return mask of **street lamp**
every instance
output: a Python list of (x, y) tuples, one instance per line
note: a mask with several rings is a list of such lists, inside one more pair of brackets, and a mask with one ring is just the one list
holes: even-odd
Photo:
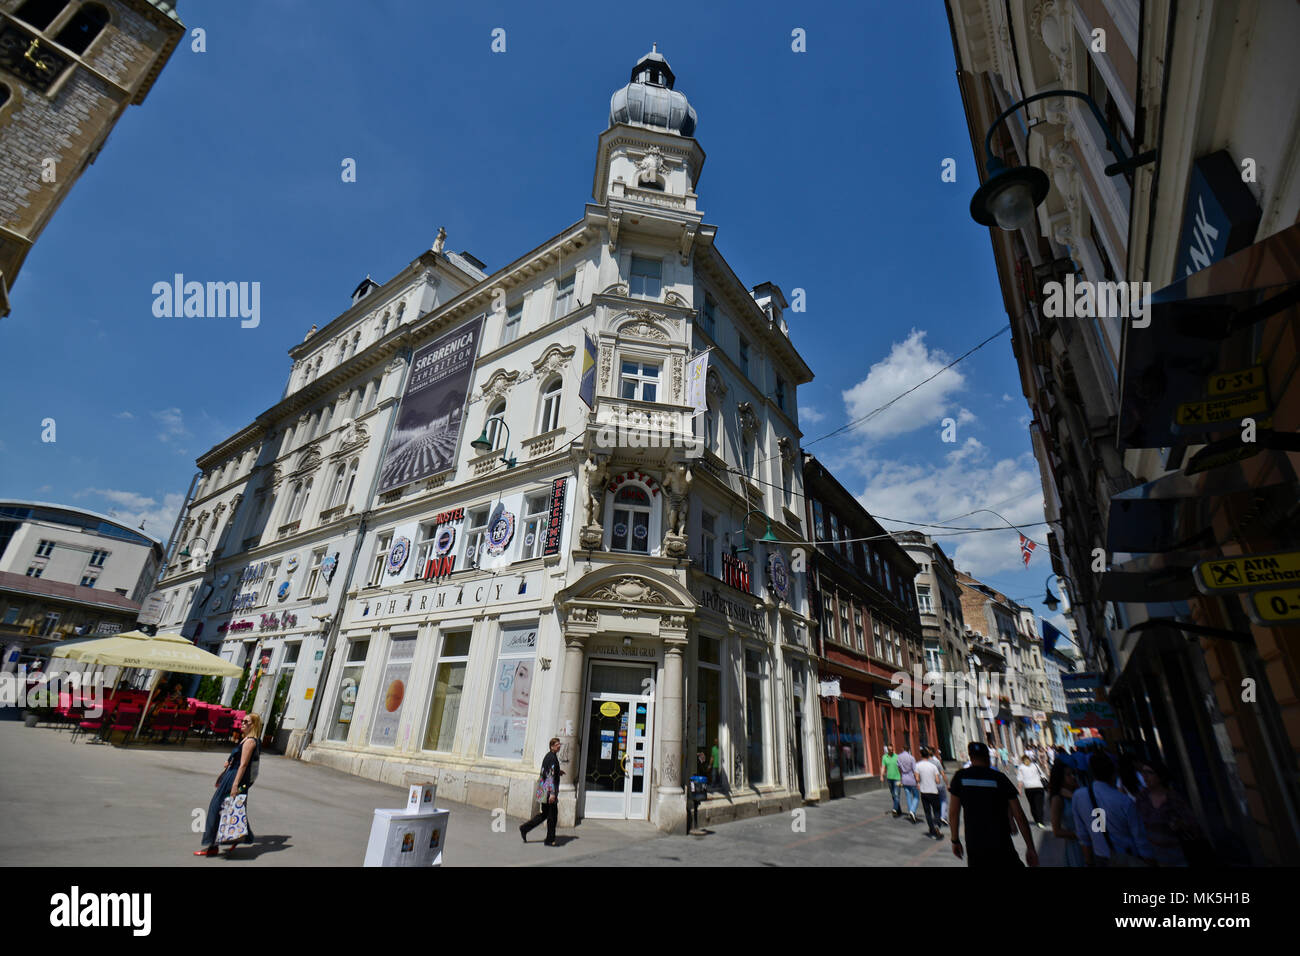
[(758, 541), (768, 544), (779, 544), (781, 540), (772, 533), (770, 519), (760, 509), (750, 509), (742, 521), (742, 526), (740, 530), (742, 546), (736, 549), (736, 553), (744, 553), (752, 550), (746, 542), (746, 527), (749, 516), (756, 513), (763, 515), (766, 523), (766, 529), (764, 534)]
[[(1054, 577), (1066, 583), (1068, 585), (1064, 590), (1064, 594), (1070, 598), (1070, 591), (1068, 586), (1073, 584), (1072, 580), (1067, 576), (1054, 574), (1049, 574), (1045, 582), (1045, 596), (1043, 602), (1049, 611), (1056, 612), (1060, 602), (1051, 591), (1050, 584)], [(1075, 603), (1071, 597), (1071, 606)]]
[[(477, 451), (482, 452), (490, 451), (495, 447), (492, 439), (488, 435), (488, 427), (492, 422), (496, 422), (506, 430), (506, 448), (507, 452), (510, 438), (510, 431), (502, 416), (498, 416), (489, 419), (485, 422), (483, 430), (479, 437), (471, 442), (471, 446)], [(500, 461), (504, 462), (509, 469), (515, 467), (517, 460), (514, 456), (508, 457), (503, 453), (500, 457)]]
[(1154, 161), (1158, 150), (1152, 150), (1129, 157), (1111, 133), (1104, 116), (1095, 102), (1088, 94), (1073, 90), (1053, 90), (1034, 94), (1014, 104), (998, 116), (989, 127), (985, 141), (987, 178), (972, 197), (970, 211), (972, 218), (981, 225), (998, 227), (1008, 231), (1016, 231), (1032, 222), (1035, 207), (1045, 199), (1050, 189), (1050, 180), (1042, 170), (1032, 166), (1008, 167), (994, 156), (991, 149), (991, 141), (994, 131), (1003, 120), (1021, 107), (1037, 100), (1067, 96), (1082, 99), (1088, 104), (1117, 160), (1104, 168), (1106, 176), (1114, 176)]
[[(196, 537), (191, 540), (191, 544), (196, 544), (202, 541), (202, 547), (198, 547), (196, 557), (201, 557), (206, 551), (207, 542), (205, 538), (200, 537)], [(179, 557), (188, 559), (192, 556), (190, 548), (188, 545), (179, 552)]]

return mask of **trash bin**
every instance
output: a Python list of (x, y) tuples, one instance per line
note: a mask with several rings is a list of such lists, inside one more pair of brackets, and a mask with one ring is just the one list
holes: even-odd
[(689, 777), (688, 800), (688, 813), (691, 830), (698, 829), (698, 818), (699, 806), (707, 797), (708, 777), (700, 775)]

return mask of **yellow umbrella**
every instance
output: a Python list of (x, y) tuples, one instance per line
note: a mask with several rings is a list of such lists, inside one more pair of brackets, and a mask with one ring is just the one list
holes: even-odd
[(151, 669), (157, 671), (136, 732), (137, 737), (163, 671), (219, 676), (237, 677), (242, 675), (242, 668), (197, 647), (189, 640), (178, 634), (162, 633), (151, 636), (139, 631), (131, 631), (103, 638), (55, 648), (50, 656), (90, 662), (96, 665)]

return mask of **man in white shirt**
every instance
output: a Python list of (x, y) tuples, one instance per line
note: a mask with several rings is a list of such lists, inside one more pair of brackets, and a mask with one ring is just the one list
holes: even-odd
[(940, 815), (939, 789), (941, 781), (946, 785), (943, 773), (931, 758), (929, 748), (922, 747), (920, 751), (921, 760), (916, 763), (915, 774), (928, 826), (927, 835), (941, 840), (941, 833), (939, 829)]
[(1044, 786), (1042, 774), (1038, 766), (1032, 759), (1028, 751), (1021, 757), (1021, 764), (1017, 768), (1018, 785), (1021, 793), (1025, 796), (1030, 805), (1032, 815), (1036, 825), (1040, 828), (1045, 828), (1043, 822)]

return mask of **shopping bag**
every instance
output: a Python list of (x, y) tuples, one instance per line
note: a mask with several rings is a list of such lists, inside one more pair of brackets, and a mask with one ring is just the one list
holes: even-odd
[(249, 831), (246, 808), (247, 796), (242, 793), (233, 798), (227, 797), (223, 800), (222, 809), (217, 834), (217, 840), (219, 844), (235, 843), (247, 838)]
[(551, 777), (548, 775), (539, 779), (536, 784), (534, 797), (536, 801), (543, 804), (547, 803), (554, 794), (554, 785)]

